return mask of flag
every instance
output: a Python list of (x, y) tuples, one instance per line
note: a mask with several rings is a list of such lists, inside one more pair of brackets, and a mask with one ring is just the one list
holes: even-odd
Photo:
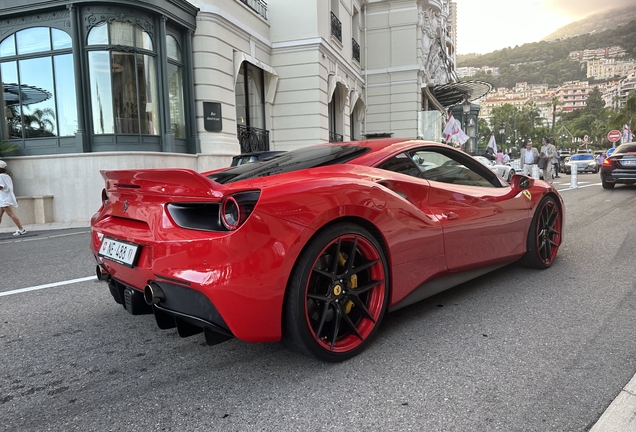
[(448, 120), (443, 132), (446, 137), (446, 142), (453, 140), (457, 141), (461, 144), (464, 144), (469, 138), (462, 130), (458, 121), (451, 114)]
[(495, 139), (494, 134), (492, 134), (488, 143), (487, 148), (492, 148), (494, 154), (497, 154), (497, 145)]
[(627, 124), (625, 124), (623, 128), (622, 144), (623, 143), (632, 142), (634, 135)]
[(455, 120), (452, 114), (450, 114), (445, 127), (443, 131), (443, 133), (445, 136), (445, 140), (448, 142), (450, 139), (450, 137), (453, 133), (453, 129), (455, 122)]

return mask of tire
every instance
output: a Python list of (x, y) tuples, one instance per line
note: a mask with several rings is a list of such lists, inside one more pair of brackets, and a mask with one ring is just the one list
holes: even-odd
[(562, 238), (561, 234), (563, 227), (563, 216), (561, 211), (554, 198), (549, 196), (542, 199), (537, 207), (530, 226), (527, 238), (527, 246), (525, 255), (521, 258), (520, 263), (523, 267), (542, 269), (549, 268), (556, 257)]
[(352, 223), (341, 223), (327, 228), (312, 239), (298, 258), (293, 270), (287, 290), (284, 309), (283, 343), (287, 346), (309, 356), (328, 362), (340, 362), (348, 359), (363, 351), (377, 331), (386, 310), (389, 296), (388, 265), (383, 249), (375, 238), (364, 228)]
[(610, 183), (605, 180), (606, 179), (601, 179), (602, 183), (602, 187), (605, 189), (614, 189), (615, 185), (615, 183)]

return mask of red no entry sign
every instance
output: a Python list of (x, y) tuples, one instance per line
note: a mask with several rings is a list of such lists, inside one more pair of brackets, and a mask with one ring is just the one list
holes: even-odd
[(620, 131), (616, 130), (613, 130), (609, 132), (607, 136), (608, 140), (613, 143), (619, 141), (621, 137), (621, 135)]

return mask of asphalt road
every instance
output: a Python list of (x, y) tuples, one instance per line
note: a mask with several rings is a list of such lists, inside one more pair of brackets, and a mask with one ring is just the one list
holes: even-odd
[(339, 365), (326, 364), (289, 352), (278, 344), (250, 344), (234, 340), (209, 348), (200, 335), (181, 340), (175, 330), (159, 331), (152, 315), (132, 316), (113, 301), (105, 284), (90, 280), (7, 295), (9, 291), (92, 276), (95, 263), (88, 250), (88, 229), (30, 233), (22, 239), (0, 234), (0, 431), (293, 431), (325, 430), (336, 431), (587, 431), (636, 372), (636, 283), (634, 261), (636, 254), (636, 187), (619, 186), (609, 192), (594, 184), (598, 176), (579, 175), (581, 188), (562, 192), (567, 207), (565, 241), (552, 268), (540, 272), (512, 265), (387, 316), (375, 342), (362, 355)]

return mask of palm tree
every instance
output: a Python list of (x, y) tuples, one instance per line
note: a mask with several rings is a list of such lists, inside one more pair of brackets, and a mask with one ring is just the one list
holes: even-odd
[[(37, 108), (30, 114), (23, 114), (23, 125), (26, 130), (28, 136), (49, 136), (54, 134), (55, 124), (55, 111), (51, 108)], [(37, 127), (32, 127), (34, 123)]]
[(557, 96), (553, 96), (551, 100), (552, 110), (552, 135), (554, 136), (556, 120), (556, 114), (557, 106), (561, 105), (562, 103), (558, 97)]

